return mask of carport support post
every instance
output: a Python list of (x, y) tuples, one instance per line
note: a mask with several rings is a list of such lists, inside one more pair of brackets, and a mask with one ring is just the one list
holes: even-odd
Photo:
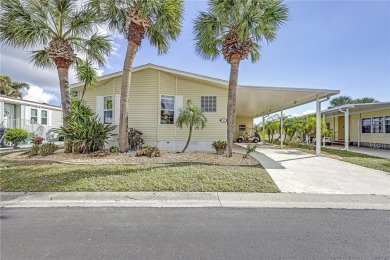
[(345, 112), (345, 150), (348, 151), (349, 149), (349, 108), (347, 108)]
[(262, 124), (263, 124), (262, 128), (263, 128), (262, 136), (263, 144), (265, 144), (265, 117), (263, 114), (262, 120)]
[(281, 148), (283, 148), (283, 108), (281, 108), (281, 112), (280, 125), (281, 129), (280, 127), (280, 136), (281, 144)]
[(321, 152), (321, 104), (319, 99), (319, 95), (317, 93), (316, 106), (316, 155), (319, 156), (320, 156)]

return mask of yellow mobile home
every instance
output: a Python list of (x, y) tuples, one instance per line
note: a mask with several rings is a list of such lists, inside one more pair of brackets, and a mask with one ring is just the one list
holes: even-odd
[[(143, 132), (143, 137), (148, 144), (167, 150), (179, 150), (183, 148), (188, 137), (188, 128), (177, 128), (175, 123), (180, 110), (189, 99), (196, 105), (202, 108), (208, 121), (204, 130), (194, 130), (190, 145), (188, 150), (211, 150), (211, 143), (216, 140), (226, 140), (227, 126), (226, 122), (228, 91), (228, 81), (150, 64), (133, 68), (129, 100), (129, 127), (134, 128)], [(253, 119), (267, 114), (276, 112), (313, 101), (319, 98), (324, 98), (340, 93), (336, 90), (306, 89), (243, 86), (239, 85), (237, 91), (235, 140), (240, 132), (253, 128)], [(108, 124), (119, 125), (119, 107), (121, 87), (122, 71), (100, 77), (95, 90), (87, 90), (84, 99), (87, 105), (91, 107), (99, 116), (101, 121)], [(83, 86), (82, 82), (71, 85), (72, 96), (80, 96)], [(117, 144), (117, 139), (113, 139), (110, 144)]]

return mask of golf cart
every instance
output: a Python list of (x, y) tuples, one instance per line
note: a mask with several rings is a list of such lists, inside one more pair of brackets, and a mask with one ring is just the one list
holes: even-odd
[(251, 135), (250, 136), (247, 132), (243, 135), (241, 135), (237, 138), (237, 142), (240, 143), (244, 143), (242, 142), (249, 143), (257, 143), (261, 141), (261, 139), (258, 133), (256, 132), (255, 132)]
[(0, 147), (10, 147), (12, 146), (12, 142), (11, 142), (7, 140), (5, 140), (4, 132), (6, 129), (7, 128), (0, 127)]

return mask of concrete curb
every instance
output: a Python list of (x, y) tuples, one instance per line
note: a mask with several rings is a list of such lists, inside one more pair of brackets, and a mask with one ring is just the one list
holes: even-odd
[(44, 192), (0, 192), (0, 208), (43, 207), (171, 207), (207, 207), (238, 208), (319, 208), (342, 209), (365, 209), (390, 210), (390, 196), (378, 195), (349, 195), (327, 194), (280, 193), (235, 193), (197, 192), (193, 193), (177, 192), (56, 192), (52, 193)]

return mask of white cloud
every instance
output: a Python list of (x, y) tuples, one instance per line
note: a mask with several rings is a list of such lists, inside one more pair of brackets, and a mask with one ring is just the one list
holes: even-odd
[(52, 101), (54, 102), (58, 100), (58, 98), (53, 94), (47, 92), (46, 93), (44, 89), (37, 86), (29, 86), (31, 87), (27, 90), (27, 94), (23, 97), (23, 99), (37, 102), (44, 103), (49, 103)]
[(311, 114), (316, 112), (316, 110), (310, 109), (307, 110), (302, 113), (302, 115), (306, 115)]

